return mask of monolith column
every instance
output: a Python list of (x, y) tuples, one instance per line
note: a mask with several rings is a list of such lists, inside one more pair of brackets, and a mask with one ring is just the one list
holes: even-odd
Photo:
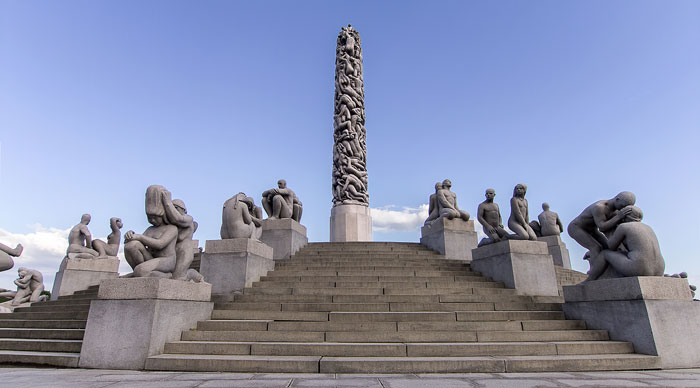
[(337, 40), (334, 107), (334, 137), (332, 181), (333, 201), (330, 222), (330, 242), (359, 241), (372, 241), (372, 226), (370, 214), (366, 160), (366, 139), (362, 55), (359, 33), (349, 25), (342, 28)]

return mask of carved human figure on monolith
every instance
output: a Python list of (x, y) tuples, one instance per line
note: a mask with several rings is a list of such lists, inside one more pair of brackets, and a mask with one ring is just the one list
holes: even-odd
[(302, 215), (302, 203), (291, 189), (287, 188), (285, 179), (278, 180), (278, 188), (267, 190), (262, 193), (262, 204), (267, 214), (269, 219), (276, 219), (291, 218), (299, 223)]
[(487, 237), (482, 239), (477, 246), (482, 246), (494, 243), (508, 238), (508, 234), (502, 224), (502, 219), (499, 206), (494, 201), (495, 196), (496, 194), (494, 189), (490, 188), (485, 190), (485, 200), (478, 205), (477, 216), (479, 223), (483, 226), (483, 230)]
[(625, 191), (620, 193), (612, 199), (598, 201), (585, 208), (582, 213), (569, 223), (567, 230), (569, 235), (582, 246), (588, 250), (583, 259), (590, 257), (595, 261), (595, 257), (604, 249), (608, 249), (608, 240), (606, 236), (611, 234), (619, 223), (633, 210), (625, 207), (635, 204), (636, 198), (633, 193)]
[(176, 248), (178, 237), (178, 227), (169, 222), (164, 205), (167, 191), (164, 187), (157, 185), (147, 187), (145, 205), (146, 215), (151, 226), (145, 230), (143, 234), (137, 234), (131, 230), (125, 233), (124, 239), (125, 243), (124, 252), (126, 260), (133, 269), (133, 277), (146, 277), (151, 276), (156, 277), (171, 278), (176, 266), (177, 255)]
[(11, 305), (16, 306), (28, 302), (36, 302), (46, 300), (46, 296), (40, 293), (44, 291), (43, 276), (39, 271), (20, 267), (18, 270), (18, 278), (13, 282), (17, 287), (17, 291), (4, 290), (0, 290), (0, 297), (13, 298)]
[(549, 204), (545, 202), (542, 205), (543, 212), (538, 215), (541, 236), (548, 236), (559, 235), (564, 231), (563, 225), (557, 213), (550, 210)]
[(626, 213), (608, 240), (608, 249), (603, 249), (599, 255), (589, 257), (590, 267), (588, 281), (600, 278), (605, 272), (608, 267), (612, 267), (617, 275), (622, 277), (643, 276), (664, 276), (665, 262), (660, 250), (658, 240), (652, 229), (647, 225), (641, 222), (643, 215), (642, 210), (635, 206), (627, 206), (622, 209)]
[(96, 239), (92, 241), (92, 248), (99, 253), (97, 258), (116, 257), (117, 256), (121, 239), (121, 233), (120, 229), (124, 226), (120, 218), (112, 217), (110, 220), (110, 227), (112, 232), (108, 235), (106, 244), (103, 240)]
[(435, 182), (435, 193), (431, 194), (429, 198), (429, 205), (428, 214), (429, 212), (428, 218), (424, 221), (424, 226), (430, 224), (440, 216), (440, 208), (437, 197), (439, 192), (442, 188), (442, 182)]
[(0, 272), (5, 271), (10, 269), (14, 266), (14, 262), (12, 257), (19, 257), (22, 253), (24, 248), (21, 244), (17, 244), (15, 248), (11, 248), (8, 246), (0, 243), (0, 251), (5, 253), (7, 255), (0, 255)]
[(253, 198), (249, 197), (244, 193), (240, 192), (226, 201), (223, 206), (222, 223), (220, 234), (222, 239), (245, 238), (259, 239), (262, 232), (262, 209), (255, 205)]
[(76, 224), (71, 230), (68, 237), (69, 245), (66, 254), (69, 259), (93, 259), (99, 256), (99, 253), (92, 247), (92, 236), (87, 226), (91, 220), (90, 214), (83, 214), (80, 223)]
[(527, 191), (527, 186), (524, 184), (518, 184), (514, 187), (513, 196), (510, 201), (511, 209), (511, 213), (508, 222), (508, 226), (515, 234), (509, 236), (510, 239), (527, 240), (537, 241), (537, 236), (535, 232), (532, 228), (529, 223), (528, 201), (524, 198)]

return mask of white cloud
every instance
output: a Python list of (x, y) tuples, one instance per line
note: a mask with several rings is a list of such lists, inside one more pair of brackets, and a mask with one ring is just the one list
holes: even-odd
[(392, 205), (381, 208), (371, 208), (371, 214), (374, 231), (386, 233), (412, 231), (418, 229), (423, 223), (428, 216), (428, 205), (424, 204), (416, 208), (404, 207), (399, 210), (393, 210), (398, 207)]

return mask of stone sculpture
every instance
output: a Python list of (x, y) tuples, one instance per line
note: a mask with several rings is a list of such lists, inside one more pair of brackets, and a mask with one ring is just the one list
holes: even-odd
[(542, 205), (543, 212), (538, 215), (538, 219), (540, 228), (540, 236), (548, 236), (559, 235), (564, 231), (563, 225), (557, 213), (550, 210), (549, 204), (545, 202)]
[(12, 257), (18, 257), (22, 254), (23, 250), (23, 245), (19, 244), (13, 249), (6, 245), (0, 243), (0, 252), (3, 252), (7, 255), (0, 255), (0, 272), (2, 272), (10, 269), (14, 266), (14, 262)]
[(478, 206), (477, 215), (478, 221), (483, 226), (483, 230), (487, 237), (481, 240), (478, 246), (482, 246), (494, 243), (508, 238), (508, 233), (504, 228), (502, 224), (502, 219), (499, 207), (494, 201), (495, 196), (496, 194), (494, 189), (490, 188), (485, 191), (486, 199)]
[[(665, 267), (665, 263), (660, 251), (658, 240), (652, 229), (647, 225), (641, 222), (643, 215), (642, 210), (635, 206), (626, 206), (618, 214), (626, 214), (621, 220), (610, 237), (607, 241), (607, 249), (603, 249), (599, 255), (589, 255), (590, 269), (587, 281), (596, 280), (603, 277), (663, 276)], [(614, 275), (602, 276), (608, 268), (612, 267)]]
[(514, 187), (513, 196), (510, 201), (511, 209), (511, 213), (508, 222), (508, 226), (515, 234), (509, 236), (510, 239), (527, 240), (537, 241), (537, 235), (529, 224), (528, 201), (524, 198), (528, 187), (524, 184), (518, 184)]
[(92, 247), (92, 236), (87, 226), (91, 220), (90, 214), (83, 214), (80, 222), (73, 227), (69, 233), (68, 238), (69, 245), (67, 249), (66, 256), (71, 259), (93, 259), (99, 256), (99, 253)]
[(470, 216), (467, 212), (459, 209), (456, 199), (456, 194), (450, 190), (452, 185), (450, 179), (446, 179), (441, 183), (435, 185), (436, 193), (431, 196), (430, 201), (434, 207), (431, 209), (429, 208), (429, 213), (434, 216), (437, 209), (437, 216), (432, 220), (430, 214), (424, 225), (429, 225), (441, 218), (445, 218), (449, 219), (460, 218), (465, 221), (469, 220)]
[(120, 218), (112, 217), (110, 220), (110, 227), (112, 231), (107, 238), (107, 242), (98, 239), (92, 240), (92, 247), (98, 254), (98, 258), (113, 257), (117, 256), (121, 239), (121, 233), (120, 229), (124, 226)]
[(368, 184), (366, 164), (366, 140), (364, 98), (364, 88), (362, 72), (362, 53), (359, 33), (349, 25), (342, 28), (337, 40), (334, 109), (333, 181), (332, 186), (334, 206), (345, 204), (357, 204), (365, 206), (369, 206)]
[(48, 296), (40, 294), (44, 291), (43, 276), (39, 271), (20, 267), (18, 270), (18, 278), (13, 282), (17, 287), (17, 291), (3, 290), (5, 289), (0, 290), (0, 297), (12, 298), (11, 306), (17, 306), (23, 303), (30, 302), (36, 302), (46, 300)]
[(611, 235), (615, 228), (626, 216), (632, 212), (632, 208), (626, 208), (635, 204), (636, 198), (633, 193), (625, 191), (620, 193), (612, 199), (598, 201), (585, 208), (582, 213), (569, 223), (567, 230), (569, 235), (582, 246), (588, 250), (583, 259), (589, 257), (594, 259), (604, 249), (609, 249), (606, 235)]
[(278, 188), (267, 190), (262, 193), (262, 204), (269, 219), (276, 219), (291, 218), (299, 223), (303, 212), (302, 203), (291, 189), (287, 188), (285, 179), (278, 180)]
[(435, 193), (431, 194), (429, 198), (429, 207), (428, 211), (429, 215), (425, 221), (424, 226), (429, 224), (438, 218), (440, 214), (439, 209), (439, 205), (437, 195), (438, 197), (438, 193), (442, 188), (442, 182), (435, 182)]
[(146, 214), (151, 227), (147, 228), (143, 234), (137, 234), (131, 230), (125, 233), (125, 258), (134, 271), (133, 277), (152, 277), (173, 278), (198, 282), (203, 279), (197, 271), (187, 269), (193, 260), (194, 250), (192, 237), (198, 226), (192, 217), (187, 214), (184, 202), (177, 200), (172, 201), (170, 192), (158, 184), (147, 187), (145, 204)]
[(226, 201), (223, 206), (222, 223), (220, 234), (222, 239), (245, 238), (249, 238), (259, 240), (262, 232), (262, 209), (255, 205), (253, 198), (249, 197), (244, 193), (240, 192)]

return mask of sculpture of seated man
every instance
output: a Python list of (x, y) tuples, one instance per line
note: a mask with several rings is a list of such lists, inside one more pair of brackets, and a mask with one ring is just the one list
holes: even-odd
[(541, 236), (550, 236), (559, 235), (564, 231), (563, 225), (557, 213), (550, 210), (549, 204), (545, 202), (542, 205), (543, 212), (538, 215)]
[(612, 199), (598, 201), (585, 208), (582, 213), (569, 223), (567, 229), (569, 236), (589, 251), (584, 255), (584, 260), (588, 257), (595, 261), (597, 255), (604, 249), (609, 249), (608, 242), (606, 235), (610, 235), (616, 227), (632, 210), (625, 207), (634, 205), (636, 198), (634, 194), (630, 192), (621, 192)]
[(485, 191), (486, 199), (478, 206), (477, 217), (483, 227), (484, 233), (488, 236), (481, 240), (478, 246), (482, 246), (501, 241), (503, 239), (507, 239), (509, 235), (502, 225), (502, 219), (499, 207), (494, 201), (495, 196), (496, 194), (494, 189), (490, 188)]
[(435, 220), (439, 218), (440, 214), (440, 209), (437, 196), (438, 196), (438, 192), (442, 189), (442, 182), (435, 182), (435, 193), (431, 194), (429, 198), (429, 205), (428, 214), (429, 212), (428, 218), (424, 221), (424, 226), (430, 224)]
[(300, 222), (303, 210), (301, 201), (296, 196), (292, 190), (286, 187), (286, 181), (282, 179), (278, 181), (278, 188), (273, 188), (262, 193), (262, 204), (269, 219), (277, 219), (290, 218), (298, 222)]
[(134, 277), (155, 277), (172, 278), (172, 274), (175, 270), (177, 257), (176, 248), (178, 237), (178, 227), (170, 223), (167, 217), (164, 204), (167, 190), (163, 186), (154, 185), (147, 187), (146, 196), (146, 215), (151, 226), (146, 229), (143, 234), (137, 234), (131, 230), (125, 233), (124, 239), (125, 241), (124, 252), (126, 260), (132, 268)]
[(14, 262), (12, 257), (18, 257), (22, 254), (23, 250), (23, 246), (18, 243), (14, 249), (4, 244), (0, 243), (0, 250), (8, 255), (0, 255), (0, 272), (5, 271), (10, 269), (14, 266)]
[(468, 221), (470, 217), (469, 213), (460, 209), (457, 204), (456, 198), (456, 194), (450, 191), (452, 185), (450, 179), (445, 179), (441, 184), (441, 189), (436, 185), (435, 201), (438, 209), (438, 217), (429, 223), (433, 223), (441, 218), (445, 218), (449, 219), (460, 218), (465, 221)]
[(222, 216), (222, 225), (220, 233), (222, 239), (244, 238), (259, 239), (262, 232), (262, 209), (254, 204), (254, 200), (241, 192), (226, 201), (224, 204)]
[(39, 271), (20, 267), (18, 270), (18, 278), (13, 282), (17, 287), (17, 291), (11, 291), (5, 290), (0, 293), (0, 297), (13, 298), (11, 305), (13, 306), (17, 306), (27, 302), (36, 302), (46, 300), (46, 296), (40, 294), (44, 291), (43, 276)]
[(642, 210), (635, 206), (628, 206), (624, 208), (626, 215), (621, 221), (607, 242), (608, 248), (601, 251), (599, 255), (590, 257), (590, 270), (588, 280), (596, 280), (604, 273), (609, 266), (623, 277), (644, 276), (663, 276), (665, 267), (664, 259), (660, 251), (658, 240), (651, 227), (641, 222), (643, 215)]
[(92, 247), (92, 236), (87, 226), (91, 220), (90, 214), (83, 214), (80, 222), (71, 229), (68, 238), (69, 244), (66, 255), (71, 259), (93, 259), (99, 256), (99, 253)]
[(508, 226), (515, 234), (509, 236), (510, 239), (527, 240), (537, 241), (537, 235), (529, 223), (528, 201), (524, 198), (527, 191), (527, 186), (524, 184), (518, 184), (514, 187), (513, 196), (510, 201), (511, 209), (511, 213), (508, 222)]
[(98, 239), (92, 240), (92, 248), (98, 252), (98, 258), (112, 257), (116, 257), (118, 253), (121, 237), (121, 233), (120, 229), (124, 226), (120, 218), (112, 217), (110, 220), (110, 227), (112, 231), (107, 238), (107, 243)]

